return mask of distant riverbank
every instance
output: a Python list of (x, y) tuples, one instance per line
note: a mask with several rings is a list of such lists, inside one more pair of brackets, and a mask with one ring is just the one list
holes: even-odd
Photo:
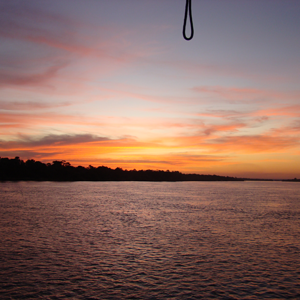
[(124, 170), (120, 168), (113, 169), (105, 166), (100, 166), (96, 167), (92, 166), (87, 167), (79, 166), (75, 167), (65, 160), (59, 161), (54, 161), (51, 163), (44, 163), (31, 159), (24, 161), (18, 157), (12, 158), (0, 158), (0, 181), (273, 181), (296, 182), (300, 182), (298, 178), (281, 180), (241, 178), (227, 176), (196, 174), (184, 174), (178, 171), (149, 170)]
[(112, 169), (105, 166), (92, 167), (94, 166), (85, 167), (81, 166), (74, 167), (70, 163), (63, 160), (61, 161), (55, 161), (46, 164), (32, 159), (25, 161), (21, 160), (18, 156), (14, 158), (0, 158), (0, 180), (3, 181), (57, 181), (243, 181), (244, 179), (234, 177), (213, 175), (193, 174), (184, 174), (178, 171), (148, 170), (124, 170), (121, 168)]

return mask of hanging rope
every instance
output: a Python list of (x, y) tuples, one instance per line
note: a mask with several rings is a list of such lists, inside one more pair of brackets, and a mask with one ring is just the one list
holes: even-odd
[[(192, 6), (192, 0), (186, 0), (185, 14), (184, 18), (183, 31), (183, 35), (184, 39), (189, 40), (191, 40), (193, 38), (194, 32), (193, 24), (192, 13), (192, 9), (191, 4)], [(187, 37), (186, 34), (186, 27), (188, 14), (189, 12), (189, 15), (191, 31), (190, 37)]]

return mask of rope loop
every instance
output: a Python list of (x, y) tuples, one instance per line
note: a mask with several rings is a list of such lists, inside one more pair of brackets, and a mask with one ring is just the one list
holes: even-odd
[[(185, 40), (191, 40), (193, 38), (194, 32), (193, 22), (192, 15), (192, 0), (186, 0), (185, 14), (184, 18), (183, 31), (183, 36)], [(191, 31), (190, 37), (187, 37), (186, 33), (186, 29), (187, 21), (188, 13), (189, 15)]]

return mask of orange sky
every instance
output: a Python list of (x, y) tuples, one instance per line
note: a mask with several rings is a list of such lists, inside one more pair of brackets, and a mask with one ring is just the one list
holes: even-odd
[(45, 162), (64, 159), (74, 165), (104, 165), (112, 168), (177, 170), (181, 172), (257, 178), (300, 178), (300, 59), (299, 22), (300, 3), (293, 1), (235, 1), (193, 1), (195, 36), (189, 43), (183, 39), (181, 33), (185, 1), (177, 0), (135, 2), (130, 0), (96, 1), (12, 1), (2, 2), (2, 16), (0, 22), (0, 157), (19, 157), (24, 160), (33, 158)]

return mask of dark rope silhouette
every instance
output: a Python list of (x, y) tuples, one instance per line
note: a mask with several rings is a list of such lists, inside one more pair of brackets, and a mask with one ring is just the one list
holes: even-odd
[[(193, 38), (194, 32), (193, 24), (192, 13), (192, 9), (191, 4), (192, 6), (192, 0), (186, 0), (185, 14), (184, 18), (183, 31), (183, 35), (184, 39), (189, 40), (191, 40)], [(190, 37), (187, 37), (186, 34), (186, 27), (188, 14), (189, 12), (189, 15), (191, 31)]]

